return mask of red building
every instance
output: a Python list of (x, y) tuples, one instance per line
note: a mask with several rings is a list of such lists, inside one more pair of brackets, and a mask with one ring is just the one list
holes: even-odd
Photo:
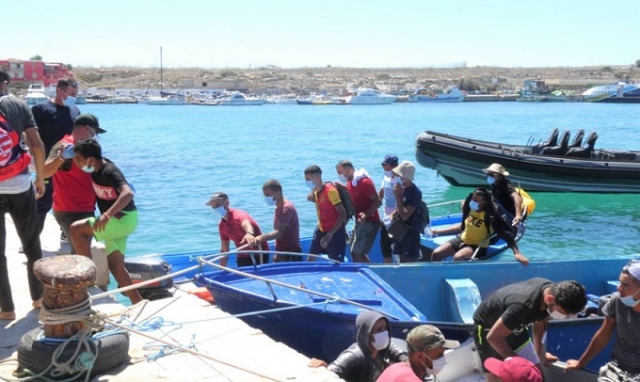
[(12, 82), (22, 82), (31, 83), (35, 82), (44, 84), (44, 86), (55, 85), (60, 78), (71, 75), (64, 63), (46, 63), (42, 61), (30, 60), (4, 59), (0, 59), (0, 67), (4, 68), (9, 73)]

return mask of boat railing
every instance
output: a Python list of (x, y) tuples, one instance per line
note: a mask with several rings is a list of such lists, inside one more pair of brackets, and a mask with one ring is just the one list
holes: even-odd
[[(436, 217), (440, 216), (443, 217), (447, 217), (447, 218), (451, 216), (451, 209), (457, 207), (457, 211), (453, 213), (460, 213), (460, 207), (463, 201), (465, 200), (461, 199), (460, 200), (456, 200), (448, 201), (432, 204), (427, 203), (428, 208), (432, 217)], [(435, 215), (431, 213), (432, 210), (440, 207), (448, 207), (445, 214), (443, 215), (439, 214)]]

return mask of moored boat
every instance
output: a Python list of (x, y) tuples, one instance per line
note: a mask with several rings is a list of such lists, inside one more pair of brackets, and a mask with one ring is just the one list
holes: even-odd
[(593, 87), (589, 89), (582, 94), (583, 98), (587, 101), (605, 103), (640, 103), (640, 86), (636, 84), (629, 84), (621, 82), (617, 84)]
[(462, 102), (465, 100), (466, 94), (459, 89), (458, 87), (454, 86), (440, 93), (436, 93), (427, 89), (421, 89), (417, 90), (413, 97), (418, 102)]
[(345, 99), (345, 103), (352, 105), (375, 105), (390, 104), (394, 102), (398, 97), (393, 95), (382, 93), (378, 90), (370, 89), (358, 89), (358, 91), (353, 95)]
[(434, 169), (452, 185), (467, 187), (486, 186), (486, 175), (481, 171), (491, 163), (498, 162), (508, 169), (511, 181), (529, 191), (615, 193), (640, 193), (640, 151), (611, 150), (594, 148), (598, 135), (594, 131), (582, 142), (583, 131), (576, 134), (573, 142), (569, 143), (570, 135), (567, 130), (559, 140), (557, 128), (547, 141), (534, 144), (535, 140), (530, 137), (526, 145), (514, 145), (502, 143), (476, 140), (430, 131), (420, 134), (417, 139), (416, 156), (418, 161), (422, 166)]
[(222, 106), (258, 106), (264, 104), (264, 100), (260, 98), (248, 97), (241, 93), (234, 93), (218, 100), (218, 104)]
[(34, 105), (48, 100), (50, 98), (46, 94), (44, 84), (35, 83), (28, 86), (27, 93), (24, 98), (28, 105)]

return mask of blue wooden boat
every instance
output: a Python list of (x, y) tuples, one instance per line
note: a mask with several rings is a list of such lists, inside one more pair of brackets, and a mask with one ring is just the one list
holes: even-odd
[[(261, 311), (265, 312), (242, 317), (246, 322), (307, 355), (330, 360), (355, 340), (355, 316), (364, 309), (375, 309), (389, 315), (394, 336), (404, 338), (406, 330), (424, 322), (439, 326), (446, 336), (463, 341), (469, 338), (473, 329), (472, 315), (483, 298), (504, 285), (533, 277), (544, 277), (556, 281), (574, 279), (585, 285), (588, 293), (599, 296), (614, 292), (620, 270), (628, 261), (628, 257), (605, 259), (535, 262), (526, 268), (517, 263), (496, 262), (432, 263), (427, 265), (415, 264), (394, 265), (390, 264), (326, 264), (315, 262), (270, 264), (254, 267), (246, 267), (239, 270), (252, 276), (265, 277), (269, 282), (222, 270), (207, 272), (196, 277), (197, 282), (206, 285), (220, 307), (233, 314)], [(562, 360), (579, 357), (604, 319), (598, 315), (582, 318), (550, 322), (547, 349)], [(606, 349), (588, 365), (595, 370), (608, 360), (610, 349)], [(352, 301), (359, 304), (327, 302), (332, 298)], [(325, 293), (328, 297), (316, 296), (311, 292)], [(290, 309), (269, 313), (269, 309)], [(276, 282), (287, 284), (295, 288), (286, 288)]]

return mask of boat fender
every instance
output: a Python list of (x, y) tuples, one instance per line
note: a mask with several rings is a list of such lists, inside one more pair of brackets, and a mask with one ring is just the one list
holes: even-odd
[(188, 293), (193, 295), (210, 303), (212, 304), (216, 303), (214, 298), (206, 287), (201, 287), (196, 289), (195, 289), (188, 292)]
[[(25, 373), (27, 369), (33, 374), (40, 374), (50, 367), (54, 353), (61, 344), (48, 341), (43, 334), (43, 329), (37, 328), (24, 334), (17, 345), (18, 361), (18, 368), (17, 373)], [(97, 356), (93, 361), (90, 376), (103, 374), (113, 369), (128, 360), (129, 336), (127, 332), (119, 331), (111, 333), (99, 333), (89, 339), (93, 344), (92, 349), (98, 351)], [(75, 355), (76, 344), (70, 343), (57, 358), (57, 362), (65, 362)], [(87, 356), (76, 361), (91, 366)], [(55, 378), (51, 374), (53, 367), (45, 376), (49, 378)], [(56, 375), (57, 381), (62, 377), (73, 377), (67, 374), (64, 376)], [(82, 347), (81, 352), (86, 352)]]

